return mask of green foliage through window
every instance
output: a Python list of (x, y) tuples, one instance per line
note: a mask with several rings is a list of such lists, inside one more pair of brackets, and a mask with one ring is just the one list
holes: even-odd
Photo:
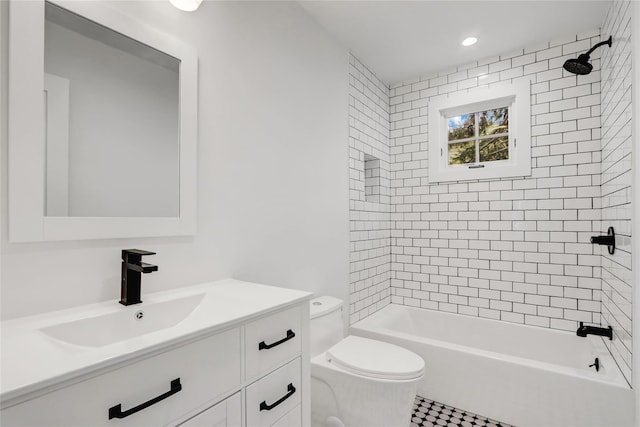
[(456, 165), (509, 159), (509, 107), (504, 107), (451, 117), (447, 119), (448, 143), (448, 165)]

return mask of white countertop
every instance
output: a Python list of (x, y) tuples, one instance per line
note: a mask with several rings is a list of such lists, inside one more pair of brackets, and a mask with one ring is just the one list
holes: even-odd
[[(143, 303), (124, 307), (115, 300), (1, 322), (0, 402), (4, 408), (26, 399), (29, 394), (58, 386), (63, 383), (135, 358), (163, 350), (189, 340), (221, 330), (277, 309), (311, 298), (312, 294), (308, 292), (263, 285), (230, 279), (226, 279), (162, 292), (143, 294)], [(128, 310), (133, 314), (151, 304), (205, 292), (205, 296), (198, 308), (181, 322), (172, 327), (100, 347), (88, 347), (71, 344), (57, 340), (43, 333), (40, 329), (53, 325), (115, 312)]]

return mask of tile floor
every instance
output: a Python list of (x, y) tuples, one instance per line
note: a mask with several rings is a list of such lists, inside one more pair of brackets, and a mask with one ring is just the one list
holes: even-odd
[(513, 426), (481, 416), (474, 414), (418, 396), (417, 395), (413, 407), (413, 415), (411, 421), (410, 427), (474, 427), (478, 426), (483, 427), (513, 427)]

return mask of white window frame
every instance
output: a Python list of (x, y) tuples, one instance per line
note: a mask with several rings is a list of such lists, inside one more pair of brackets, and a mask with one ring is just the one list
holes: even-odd
[[(531, 120), (530, 81), (524, 80), (518, 82), (474, 91), (470, 93), (459, 93), (435, 99), (429, 103), (429, 164), (428, 179), (430, 183), (525, 176), (531, 176)], [(479, 162), (479, 157), (476, 163), (463, 165), (448, 165), (448, 136), (447, 119), (451, 117), (503, 107), (509, 107), (509, 159), (489, 162)]]

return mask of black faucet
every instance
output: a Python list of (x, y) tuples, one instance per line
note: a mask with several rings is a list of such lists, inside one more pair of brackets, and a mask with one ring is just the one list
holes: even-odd
[(141, 303), (141, 274), (150, 273), (159, 269), (156, 265), (141, 262), (142, 256), (149, 255), (155, 255), (155, 252), (136, 249), (126, 249), (122, 251), (122, 267), (121, 290), (121, 298), (120, 303), (126, 306)]
[(594, 335), (608, 337), (611, 341), (613, 338), (613, 334), (612, 327), (610, 326), (606, 328), (599, 327), (593, 326), (585, 326), (583, 322), (580, 322), (580, 325), (576, 332), (577, 336), (584, 337), (588, 335)]

